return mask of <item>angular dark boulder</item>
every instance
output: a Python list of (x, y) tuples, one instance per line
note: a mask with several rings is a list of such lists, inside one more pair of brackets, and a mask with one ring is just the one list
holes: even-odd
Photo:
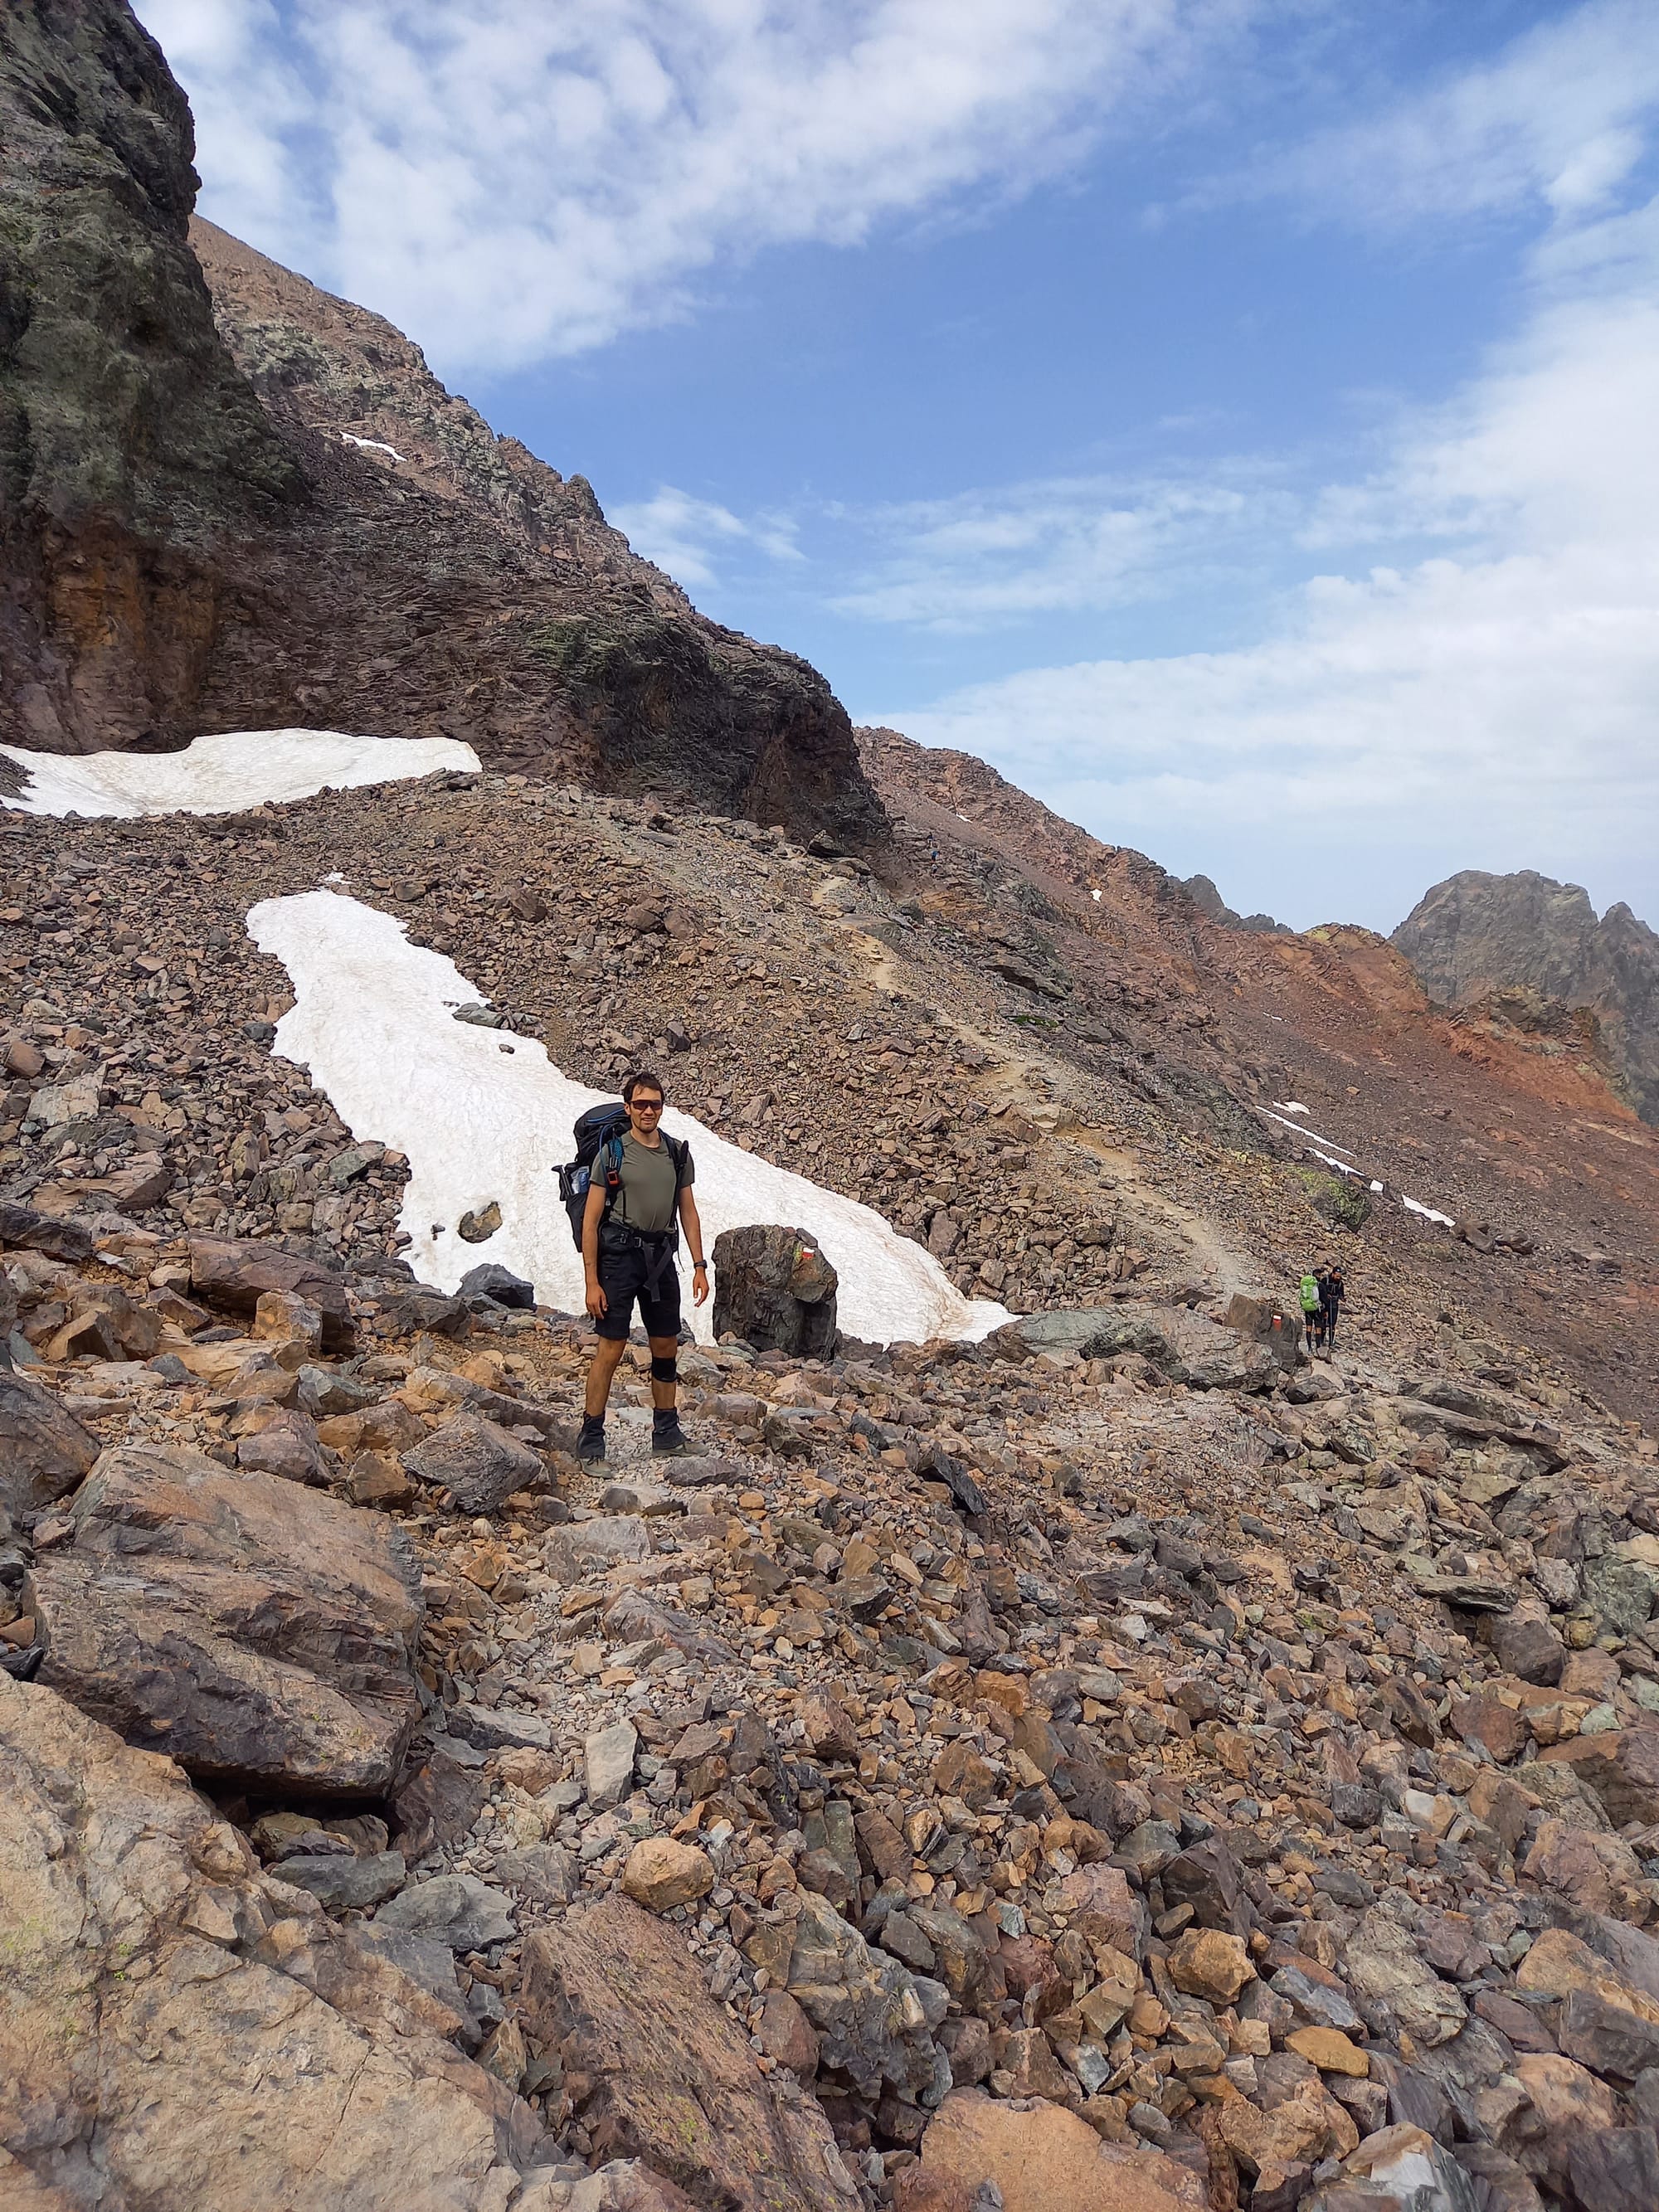
[(189, 1252), (192, 1294), (204, 1303), (232, 1314), (253, 1316), (260, 1297), (270, 1291), (289, 1292), (318, 1307), (323, 1316), (323, 1348), (331, 1351), (349, 1350), (356, 1338), (343, 1275), (337, 1270), (302, 1255), (290, 1253), (276, 1244), (257, 1240), (196, 1237), (190, 1239)]
[(193, 1776), (257, 1788), (268, 1796), (380, 1796), (392, 1789), (421, 1710), (413, 1668), (424, 1608), (413, 1553), (397, 1524), (270, 1474), (230, 1471), (185, 1448), (130, 1443), (106, 1450), (71, 1505), (72, 1540), (36, 1561), (26, 1594), (46, 1644), (38, 1679), (138, 1747), (167, 1751)]
[(62, 1408), (55, 1396), (24, 1375), (0, 1367), (0, 1509), (27, 1527), (48, 1506), (76, 1486), (91, 1469), (100, 1449), (97, 1439)]
[(713, 1252), (714, 1285), (714, 1328), (717, 1338), (731, 1331), (758, 1349), (781, 1351), (805, 1358), (831, 1356), (836, 1341), (837, 1273), (809, 1231), (777, 1225), (758, 1225), (724, 1231), (715, 1241)]

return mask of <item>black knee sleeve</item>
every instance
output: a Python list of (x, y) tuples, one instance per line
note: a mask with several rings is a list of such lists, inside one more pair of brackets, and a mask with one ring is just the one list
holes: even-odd
[(672, 1354), (665, 1356), (653, 1355), (650, 1360), (650, 1371), (653, 1382), (672, 1383), (678, 1382), (678, 1358)]

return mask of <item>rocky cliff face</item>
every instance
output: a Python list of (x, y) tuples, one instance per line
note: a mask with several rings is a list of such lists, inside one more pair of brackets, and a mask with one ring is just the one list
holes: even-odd
[(25, 0), (0, 20), (0, 739), (47, 750), (173, 747), (207, 730), (294, 726), (465, 737), (489, 759), (866, 842), (884, 829), (842, 708), (807, 664), (704, 621), (668, 578), (632, 553), (581, 477), (562, 478), (444, 389), (403, 334), (200, 223), (190, 229), (195, 180), (189, 110), (159, 51), (120, 0)]
[(1519, 988), (1595, 1015), (1604, 1045), (1628, 1096), (1645, 1121), (1659, 1122), (1659, 937), (1620, 902), (1598, 921), (1586, 891), (1525, 870), (1503, 876), (1465, 870), (1430, 890), (1392, 937), (1431, 994), (1445, 1004), (1469, 1005)]
[(189, 110), (157, 47), (123, 6), (76, 6), (69, 0), (17, 0), (0, 30), (0, 721), (4, 735), (27, 745), (70, 751), (151, 743), (177, 723), (202, 684), (221, 613), (218, 540), (303, 503), (306, 481), (216, 335), (206, 287), (185, 234), (196, 182)]

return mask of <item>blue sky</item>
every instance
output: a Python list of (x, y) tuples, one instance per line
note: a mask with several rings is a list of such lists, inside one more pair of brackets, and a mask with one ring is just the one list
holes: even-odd
[(138, 0), (197, 110), (204, 212), (287, 264), (393, 318), (497, 428), (592, 482), (609, 514), (714, 617), (806, 654), (854, 714), (980, 754), (1073, 818), (1299, 926), (1335, 917), (1391, 927), (1430, 883), (1458, 866), (1538, 867), (1659, 921), (1659, 7), (1638, 0)]

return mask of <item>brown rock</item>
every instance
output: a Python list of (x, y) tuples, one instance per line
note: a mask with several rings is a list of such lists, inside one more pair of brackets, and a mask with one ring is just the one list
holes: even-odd
[(1528, 1741), (1529, 1729), (1525, 1715), (1492, 1695), (1477, 1693), (1454, 1708), (1453, 1726), (1464, 1742), (1480, 1747), (1497, 1763), (1503, 1765), (1518, 1758)]
[(194, 1775), (257, 1785), (264, 1793), (381, 1795), (391, 1787), (420, 1708), (412, 1671), (422, 1613), (417, 1565), (397, 1525), (271, 1475), (232, 1472), (185, 1449), (134, 1443), (107, 1449), (73, 1502), (73, 1541), (36, 1562), (31, 1597), (47, 1642), (39, 1678), (136, 1744), (165, 1748)]
[(540, 1484), (544, 1477), (541, 1462), (536, 1451), (483, 1416), (462, 1412), (402, 1456), (404, 1468), (421, 1480), (449, 1487), (459, 1510), (471, 1514), (492, 1512), (516, 1492)]
[(29, 1527), (45, 1509), (71, 1489), (90, 1471), (100, 1449), (95, 1438), (59, 1406), (56, 1397), (25, 1376), (0, 1367), (0, 1507), (21, 1526)]
[(322, 1347), (331, 1352), (350, 1350), (355, 1337), (343, 1276), (313, 1260), (284, 1251), (275, 1243), (193, 1236), (188, 1247), (192, 1293), (210, 1305), (228, 1312), (255, 1316), (260, 1297), (269, 1291), (296, 1294), (322, 1314)]
[(845, 1761), (857, 1759), (859, 1742), (857, 1729), (837, 1697), (828, 1688), (814, 1686), (803, 1692), (796, 1700), (795, 1717), (801, 1723), (815, 1757)]
[(9, 2205), (74, 2212), (100, 2203), (330, 2212), (495, 2212), (539, 2154), (540, 2128), (526, 2108), (445, 2039), (461, 2027), (460, 2014), (334, 1926), (309, 1899), (262, 1874), (243, 1840), (165, 1758), (132, 1749), (49, 1690), (0, 1677), (0, 1863), (6, 1869), (6, 1964), (0, 1990), (0, 2197)]
[(1635, 1727), (1575, 1738), (1540, 1753), (1540, 1763), (1566, 1764), (1596, 1793), (1615, 1829), (1634, 1820), (1646, 1825), (1659, 1820), (1659, 1726), (1646, 1723)]
[(799, 1228), (757, 1224), (720, 1232), (712, 1249), (714, 1284), (714, 1329), (717, 1338), (730, 1329), (759, 1349), (775, 1349), (804, 1357), (830, 1356), (836, 1340), (837, 1272), (823, 1255), (817, 1237)]
[(1358, 2080), (1370, 2076), (1370, 2057), (1339, 2030), (1320, 2026), (1308, 2026), (1295, 2030), (1285, 2038), (1286, 2047), (1309, 2060), (1322, 2071), (1335, 2072)]
[[(1086, 2122), (1058, 2106), (1036, 2100), (993, 2100), (975, 2089), (952, 2089), (922, 2136), (920, 2172), (928, 2185), (948, 2184), (965, 2193), (960, 2200), (946, 2197), (935, 2200), (954, 2209), (987, 2179), (1000, 2190), (1005, 2212), (1207, 2212), (1207, 2191), (1193, 2170), (1155, 2150), (1126, 2148), (1103, 2142)], [(914, 2195), (896, 2200), (908, 2208), (927, 2204), (927, 2197)]]
[(1231, 2003), (1256, 1975), (1246, 1944), (1237, 1937), (1215, 1929), (1188, 1928), (1179, 1936), (1170, 1954), (1169, 1969), (1176, 1987), (1187, 1994), (1200, 1996), (1218, 2004)]
[(714, 1885), (714, 1869), (708, 1854), (700, 1848), (662, 1836), (650, 1836), (637, 1841), (626, 1863), (621, 1884), (627, 1895), (655, 1913), (663, 1913), (708, 1893)]
[(1327, 2156), (1342, 2156), (1357, 2148), (1360, 2135), (1352, 2118), (1316, 2078), (1310, 2077), (1266, 2112), (1244, 2097), (1228, 2099), (1221, 2107), (1222, 2135), (1230, 2149), (1249, 2172), (1306, 2160), (1312, 2164)]
[(1000, 1778), (995, 1768), (968, 1742), (961, 1740), (948, 1744), (933, 1761), (933, 1779), (935, 1786), (941, 1793), (960, 1796), (974, 1811), (981, 1808), (996, 1792)]
[(782, 2100), (759, 2070), (746, 2039), (709, 1995), (681, 1939), (635, 1905), (614, 1894), (532, 1934), (524, 1946), (520, 2006), (524, 2025), (541, 2048), (558, 2053), (578, 2118), (599, 2158), (635, 2157), (667, 2176), (698, 2205), (728, 2207), (728, 2212), (856, 2212), (858, 2198), (818, 2106)]
[(761, 2018), (756, 2030), (763, 2051), (792, 2069), (803, 2081), (810, 2081), (817, 2069), (819, 2042), (809, 2020), (796, 2001), (782, 1990), (768, 1990), (763, 2000)]

